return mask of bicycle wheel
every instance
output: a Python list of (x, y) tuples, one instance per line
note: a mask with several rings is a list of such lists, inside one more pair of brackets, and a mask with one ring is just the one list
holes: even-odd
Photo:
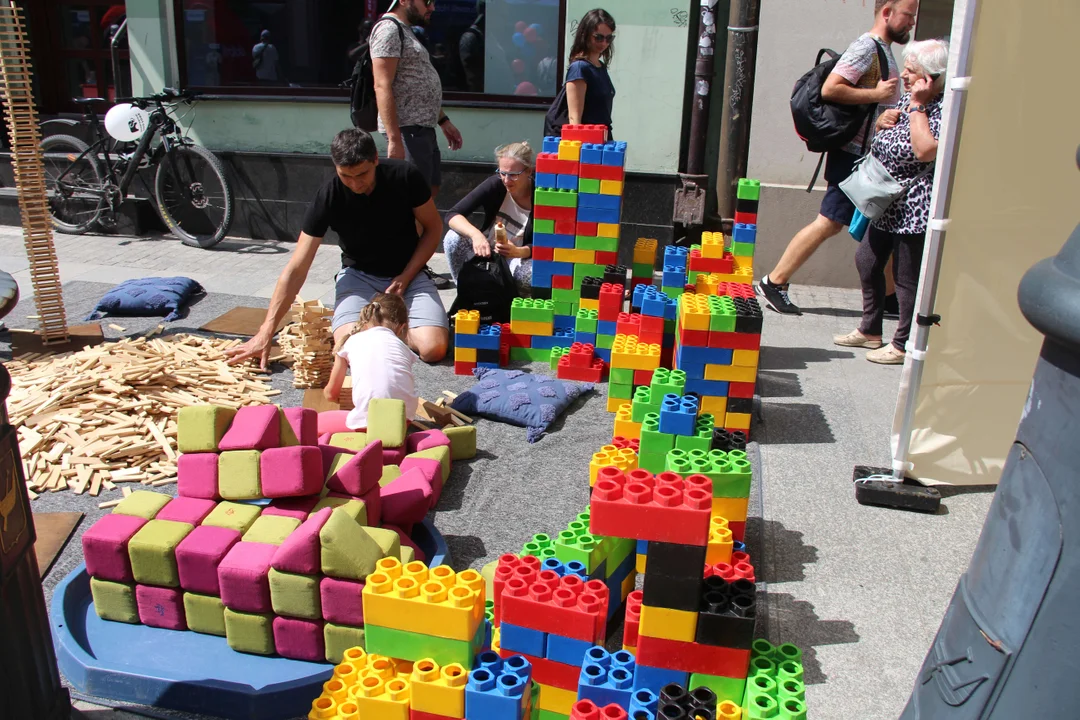
[(159, 214), (172, 233), (185, 244), (193, 247), (208, 248), (220, 242), (225, 236), (231, 223), (233, 199), (221, 162), (208, 149), (195, 145), (184, 145), (173, 147), (172, 158), (165, 156), (160, 160), (155, 179), (156, 204)]
[(91, 154), (79, 157), (89, 146), (80, 139), (66, 135), (54, 135), (44, 139), (41, 144), (44, 160), (46, 188), (50, 210), (56, 230), (72, 234), (83, 234), (97, 222), (104, 208), (105, 201), (101, 191), (104, 186), (103, 172), (96, 158)]

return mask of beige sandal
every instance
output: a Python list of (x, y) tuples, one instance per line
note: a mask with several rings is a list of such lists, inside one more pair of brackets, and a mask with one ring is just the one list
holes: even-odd
[(862, 334), (859, 330), (855, 330), (845, 335), (834, 335), (833, 340), (834, 344), (846, 347), (854, 347), (871, 349), (876, 349), (882, 347), (882, 340), (879, 338), (871, 338)]
[(869, 352), (865, 355), (867, 360), (878, 364), (889, 365), (902, 365), (905, 360), (905, 352), (898, 349), (891, 343), (881, 348)]

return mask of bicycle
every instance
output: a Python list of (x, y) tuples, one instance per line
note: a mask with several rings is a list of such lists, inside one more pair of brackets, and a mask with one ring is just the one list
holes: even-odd
[[(45, 162), (47, 195), (54, 224), (59, 231), (81, 235), (99, 224), (115, 225), (117, 212), (139, 170), (156, 168), (152, 192), (155, 209), (172, 234), (188, 246), (208, 248), (224, 239), (231, 223), (233, 207), (232, 193), (221, 162), (212, 152), (196, 144), (182, 132), (174, 115), (176, 107), (182, 103), (192, 106), (198, 95), (165, 87), (163, 92), (146, 97), (117, 99), (149, 111), (149, 121), (142, 135), (134, 143), (121, 143), (105, 133), (95, 106), (107, 102), (100, 98), (75, 98), (74, 102), (83, 106), (90, 145), (75, 136), (62, 134), (46, 137), (41, 144)], [(53, 121), (77, 126), (75, 121)]]

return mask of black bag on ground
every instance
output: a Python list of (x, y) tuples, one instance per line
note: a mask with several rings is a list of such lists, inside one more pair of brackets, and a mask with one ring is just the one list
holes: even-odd
[[(344, 84), (350, 91), (350, 116), (353, 126), (369, 132), (376, 132), (378, 124), (378, 111), (375, 92), (372, 63), (370, 52), (370, 37), (360, 52), (353, 75)], [(397, 26), (400, 44), (403, 50), (404, 38), (404, 31), (400, 22), (394, 19), (385, 17), (388, 21), (392, 22)]]
[(546, 137), (554, 137), (561, 136), (562, 126), (569, 123), (569, 117), (565, 82), (559, 92), (553, 101), (545, 117), (543, 135)]
[(482, 324), (505, 323), (510, 321), (510, 310), (513, 300), (517, 295), (516, 284), (506, 262), (501, 256), (493, 254), (489, 257), (474, 257), (464, 264), (458, 275), (457, 288), (457, 296), (449, 311), (451, 319), (460, 310), (478, 310)]

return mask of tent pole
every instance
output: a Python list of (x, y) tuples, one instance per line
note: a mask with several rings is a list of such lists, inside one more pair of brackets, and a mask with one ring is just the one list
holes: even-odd
[(942, 252), (947, 228), (953, 173), (959, 147), (959, 138), (965, 103), (965, 94), (971, 81), (972, 47), (977, 0), (955, 0), (947, 88), (944, 101), (941, 133), (932, 190), (931, 211), (915, 306), (914, 331), (906, 346), (906, 354), (893, 425), (893, 476), (901, 481), (914, 465), (908, 460), (916, 400), (922, 380), (930, 328), (936, 321), (934, 310)]

